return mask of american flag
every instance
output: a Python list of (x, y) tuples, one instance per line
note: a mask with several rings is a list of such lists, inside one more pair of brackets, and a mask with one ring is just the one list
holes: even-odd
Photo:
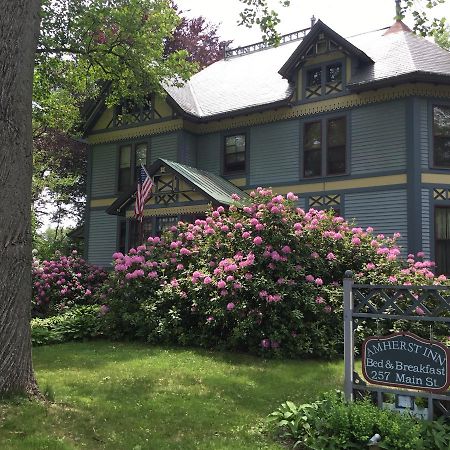
[(142, 221), (144, 208), (145, 204), (150, 197), (152, 188), (154, 184), (152, 179), (147, 172), (144, 166), (142, 164), (139, 171), (138, 179), (136, 199), (134, 213), (136, 218)]

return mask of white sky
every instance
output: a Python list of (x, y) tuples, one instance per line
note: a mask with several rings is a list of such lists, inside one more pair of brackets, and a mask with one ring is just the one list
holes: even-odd
[[(277, 0), (269, 0), (269, 6), (278, 11), (281, 22), (278, 27), (278, 31), (283, 34), (309, 27), (312, 15), (321, 20), (337, 32), (345, 37), (360, 33), (387, 27), (393, 24), (395, 13), (395, 0), (291, 0), (291, 5), (286, 8), (282, 7)], [(203, 16), (213, 23), (219, 24), (219, 36), (224, 40), (233, 40), (232, 47), (251, 44), (261, 40), (261, 35), (257, 25), (252, 29), (237, 25), (239, 14), (246, 6), (238, 0), (175, 0), (179, 7), (188, 16)], [(450, 0), (447, 0), (446, 4), (440, 5), (429, 12), (429, 16), (441, 17), (446, 16), (450, 22)], [(411, 16), (404, 19), (408, 25), (412, 26)], [(418, 1), (419, 6), (425, 2)]]

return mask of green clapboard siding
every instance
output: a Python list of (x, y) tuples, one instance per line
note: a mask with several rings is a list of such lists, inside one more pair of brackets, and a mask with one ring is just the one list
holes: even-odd
[(117, 216), (108, 215), (104, 210), (90, 210), (89, 230), (88, 259), (90, 263), (106, 267), (111, 265), (112, 255), (116, 250), (117, 240)]
[(268, 185), (275, 183), (294, 181), (299, 179), (300, 126), (298, 121), (292, 120), (293, 121), (281, 122), (252, 128), (250, 134), (250, 184), (255, 185)]
[(178, 133), (171, 133), (169, 134), (159, 135), (151, 138), (151, 164), (155, 161), (160, 158), (168, 159), (173, 161), (177, 161), (178, 147)]
[(222, 141), (220, 133), (215, 133), (211, 134), (198, 136), (197, 145), (197, 168), (208, 171), (217, 175), (220, 175), (220, 168), (221, 146)]
[(115, 144), (106, 144), (104, 145), (98, 145), (91, 147), (92, 157), (92, 174), (91, 197), (97, 197), (113, 195), (115, 191), (116, 173), (116, 167), (117, 157)]
[(345, 218), (348, 220), (355, 219), (358, 226), (365, 227), (372, 226), (376, 234), (380, 233), (391, 236), (398, 231), (402, 235), (398, 242), (401, 246), (404, 254), (407, 250), (407, 194), (405, 189), (398, 190), (376, 191), (371, 192), (369, 191), (345, 194)]
[(431, 110), (428, 106), (428, 101), (425, 99), (417, 99), (419, 121), (420, 133), (419, 137), (420, 141), (420, 157), (421, 167), (425, 169), (429, 167), (430, 154), (432, 150), (430, 147), (430, 143), (432, 145), (430, 133), (430, 126), (432, 126)]
[(180, 162), (189, 166), (196, 167), (197, 161), (197, 137), (190, 133), (182, 131), (181, 135), (180, 144)]
[(422, 217), (422, 251), (424, 251), (427, 258), (431, 258), (431, 236), (430, 199), (430, 189), (422, 189), (421, 192), (422, 207), (421, 211)]
[(404, 170), (406, 166), (406, 101), (397, 101), (382, 104), (372, 105), (355, 109), (351, 113), (351, 174), (356, 175), (397, 170)]

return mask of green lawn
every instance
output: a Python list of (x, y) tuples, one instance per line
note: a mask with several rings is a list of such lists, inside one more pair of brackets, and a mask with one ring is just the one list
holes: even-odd
[(127, 343), (90, 342), (65, 344), (41, 347), (34, 350), (35, 369), (41, 389), (50, 386), (54, 393), (54, 403), (46, 405), (22, 399), (7, 402), (0, 400), (0, 449), (118, 449), (123, 450), (144, 449), (281, 449), (269, 436), (261, 431), (265, 417), (283, 401), (289, 399), (298, 402), (314, 400), (320, 392), (341, 387), (343, 366), (340, 362), (333, 363), (310, 361), (266, 361), (246, 355), (147, 346)]

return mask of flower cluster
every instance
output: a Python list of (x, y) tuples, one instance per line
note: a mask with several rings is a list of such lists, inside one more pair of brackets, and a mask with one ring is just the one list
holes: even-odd
[(107, 276), (106, 272), (100, 268), (89, 264), (83, 259), (78, 256), (76, 250), (69, 256), (58, 255), (52, 260), (47, 260), (41, 261), (37, 259), (33, 259), (32, 276), (33, 299), (32, 301), (33, 315), (42, 316), (57, 314), (75, 305), (89, 304), (93, 302), (93, 295), (98, 287), (103, 283)]
[[(178, 223), (160, 237), (149, 237), (147, 242), (126, 254), (114, 253), (114, 271), (107, 287), (112, 316), (116, 317), (117, 334), (121, 328), (150, 340), (197, 344), (293, 355), (311, 354), (332, 355), (339, 345), (342, 307), (342, 279), (346, 270), (352, 270), (358, 282), (390, 284), (406, 283), (427, 284), (446, 282), (445, 277), (436, 278), (431, 271), (433, 263), (422, 260), (423, 255), (409, 255), (406, 262), (401, 259), (401, 252), (396, 243), (400, 234), (389, 237), (373, 234), (373, 229), (357, 227), (330, 211), (304, 210), (296, 206), (297, 197), (291, 192), (286, 196), (274, 195), (270, 189), (259, 188), (250, 194), (250, 201), (234, 196), (235, 203), (226, 209), (221, 206), (211, 211), (204, 220), (197, 220), (193, 223)], [(124, 316), (133, 318), (127, 321)]]

